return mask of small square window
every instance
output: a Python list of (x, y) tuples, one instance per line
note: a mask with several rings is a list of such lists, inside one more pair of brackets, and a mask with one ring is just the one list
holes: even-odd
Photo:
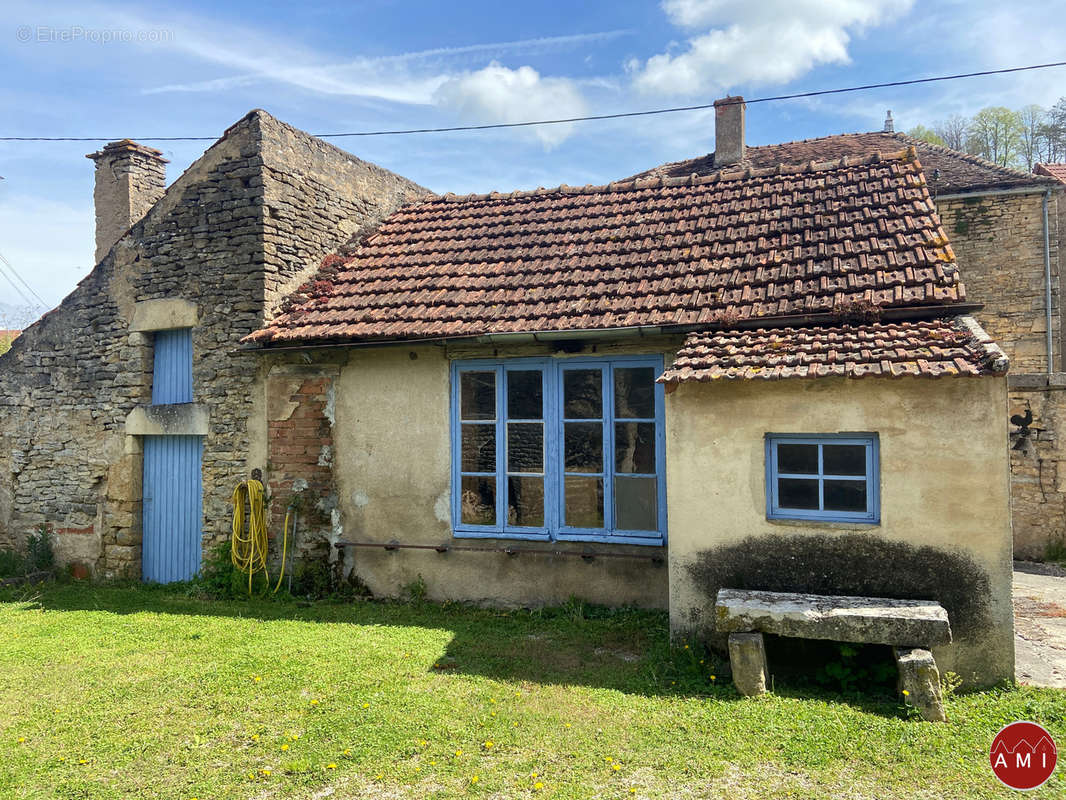
[(821, 435), (767, 434), (766, 442), (767, 518), (772, 519), (805, 519), (825, 521), (879, 523), (879, 451), (877, 435)]

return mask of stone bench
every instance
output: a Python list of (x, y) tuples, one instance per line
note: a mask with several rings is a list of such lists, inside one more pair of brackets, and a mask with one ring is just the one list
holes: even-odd
[(740, 590), (725, 588), (718, 592), (715, 607), (716, 631), (729, 634), (728, 644), (734, 683), (742, 694), (749, 696), (765, 693), (768, 672), (763, 635), (768, 633), (782, 636), (891, 646), (900, 675), (900, 688), (907, 691), (909, 700), (928, 721), (945, 721), (938, 671), (929, 647), (950, 643), (951, 634), (947, 611), (939, 604), (931, 601)]

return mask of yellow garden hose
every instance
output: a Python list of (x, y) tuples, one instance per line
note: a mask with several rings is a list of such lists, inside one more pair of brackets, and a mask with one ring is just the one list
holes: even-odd
[[(262, 570), (269, 586), (267, 560), (269, 543), (266, 524), (265, 489), (260, 481), (254, 478), (237, 485), (232, 496), (233, 512), (231, 547), (231, 561), (237, 569), (248, 574), (248, 592), (252, 595), (253, 576)], [(292, 511), (291, 505), (287, 511), (284, 525), (281, 570), (274, 592), (279, 590), (285, 569), (289, 527)], [(245, 509), (246, 503), (250, 513), (248, 525), (245, 530)]]

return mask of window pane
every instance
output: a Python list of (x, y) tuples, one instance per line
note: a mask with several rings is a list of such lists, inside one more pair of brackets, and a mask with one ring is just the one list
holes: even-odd
[(657, 508), (657, 482), (655, 478), (617, 476), (615, 480), (615, 528), (622, 530), (656, 531), (658, 527)]
[(623, 473), (636, 473), (655, 474), (655, 423), (615, 423), (615, 471)]
[(508, 465), (508, 472), (543, 472), (543, 423), (508, 423), (507, 427)]
[(587, 472), (598, 473), (603, 472), (603, 424), (598, 422), (565, 422), (564, 427), (564, 469), (569, 472)]
[(565, 481), (565, 502), (564, 517), (566, 526), (578, 528), (604, 528), (603, 501), (603, 480), (599, 478), (566, 476)]
[(496, 472), (495, 435), (495, 425), (477, 424), (463, 424), (462, 429), (462, 441), (461, 472)]
[(465, 420), (495, 420), (495, 372), (460, 372), (461, 418)]
[(602, 375), (599, 369), (574, 370), (563, 370), (564, 417), (570, 419), (594, 419), (602, 417)]
[(815, 510), (819, 509), (819, 501), (818, 480), (780, 478), (778, 482), (779, 489), (778, 496), (778, 504), (780, 508), (803, 509), (810, 509)]
[(614, 369), (615, 418), (655, 418), (654, 402), (655, 370), (650, 367), (629, 367)]
[(866, 481), (852, 481), (824, 480), (824, 510), (863, 512), (867, 511), (867, 488)]
[(543, 478), (529, 477), (509, 477), (508, 482), (508, 525), (512, 526), (533, 527), (542, 527), (544, 523), (544, 493)]
[(543, 415), (543, 410), (542, 374), (540, 370), (524, 370), (506, 372), (507, 386), (507, 417), (513, 419), (541, 419)]
[(835, 445), (825, 444), (823, 448), (823, 474), (836, 475), (851, 475), (866, 476), (866, 447), (862, 445)]
[(461, 480), (461, 523), (479, 525), (496, 525), (496, 478), (488, 477), (464, 476)]
[(778, 456), (778, 473), (818, 474), (818, 444), (792, 444), (780, 443), (777, 448)]

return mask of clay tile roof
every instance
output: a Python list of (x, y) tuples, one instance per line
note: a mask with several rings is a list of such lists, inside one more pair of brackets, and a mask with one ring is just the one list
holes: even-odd
[(852, 378), (873, 376), (896, 377), (930, 377), (1003, 375), (1008, 366), (1006, 357), (971, 317), (953, 317), (924, 321), (860, 324), (855, 326), (730, 330), (692, 334), (688, 336), (674, 363), (659, 380), (666, 383), (706, 382), (724, 379), (775, 379), (834, 376)]
[(1063, 183), (1066, 183), (1066, 163), (1044, 163), (1034, 165), (1034, 174), (1046, 176), (1053, 178)]
[[(935, 194), (951, 194), (1049, 184), (1048, 178), (1001, 166), (981, 158), (910, 137), (903, 133), (891, 132), (842, 134), (778, 144), (747, 147), (745, 161), (755, 167), (767, 167), (782, 163), (799, 163), (812, 160), (840, 159), (845, 156), (861, 156), (878, 151), (891, 152), (910, 146), (915, 147)], [(639, 179), (652, 176), (707, 175), (716, 170), (712, 153), (702, 157), (661, 165), (634, 176)], [(932, 185), (934, 170), (939, 170), (939, 179)]]
[(745, 167), (705, 176), (654, 177), (604, 186), (573, 187), (506, 194), (437, 197), (397, 210), (344, 262), (323, 272), (291, 298), (284, 313), (249, 339), (272, 344), (319, 342), (437, 339), (511, 333), (654, 327), (729, 326), (736, 321), (846, 313), (857, 308), (941, 306), (965, 299), (952, 252), (912, 150), (887, 155), (766, 169)]

